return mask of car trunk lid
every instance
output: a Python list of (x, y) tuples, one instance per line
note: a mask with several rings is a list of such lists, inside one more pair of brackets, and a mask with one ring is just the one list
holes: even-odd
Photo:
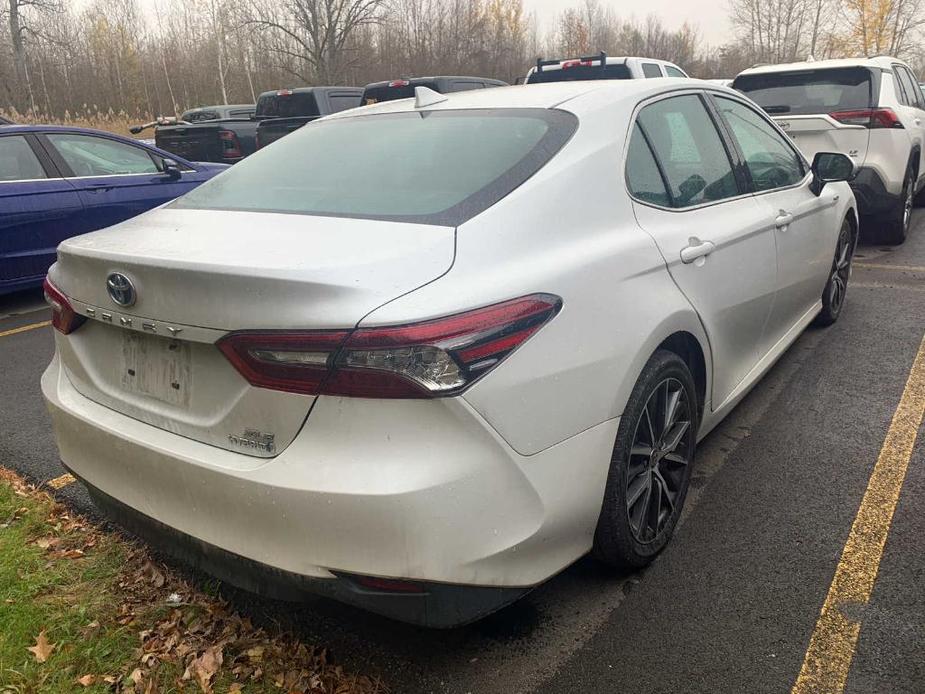
[[(69, 298), (76, 312), (89, 318), (86, 324), (58, 342), (62, 362), (76, 389), (90, 399), (148, 424), (206, 443), (255, 456), (269, 457), (283, 450), (299, 431), (314, 401), (314, 396), (253, 387), (239, 374), (214, 343), (231, 330), (352, 328), (371, 310), (438, 277), (449, 269), (454, 255), (454, 230), (450, 227), (329, 217), (243, 212), (161, 209), (112, 228), (65, 241), (49, 278)], [(117, 272), (132, 283), (137, 297), (131, 306), (117, 306), (107, 289), (107, 279)]]
[(813, 115), (775, 116), (774, 120), (793, 140), (810, 162), (818, 152), (842, 152), (849, 155), (858, 166), (862, 165), (866, 157), (870, 136), (870, 129), (862, 125), (844, 124), (827, 114)]

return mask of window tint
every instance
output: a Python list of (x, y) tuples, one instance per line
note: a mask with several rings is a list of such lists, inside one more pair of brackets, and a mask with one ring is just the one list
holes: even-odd
[(361, 105), (361, 94), (330, 94), (328, 96), (331, 108), (331, 112), (333, 113), (357, 107)]
[(642, 133), (637, 123), (633, 129), (627, 154), (626, 173), (628, 187), (633, 196), (644, 202), (665, 206), (671, 206), (671, 201), (651, 150)]
[(158, 173), (158, 169), (153, 159), (144, 149), (105, 138), (83, 135), (54, 133), (47, 136), (76, 176), (98, 176), (127, 174)]
[(548, 109), (462, 110), (432, 111), (425, 115), (407, 112), (359, 116), (317, 122), (287, 135), (287, 146), (262, 149), (173, 203), (175, 207), (202, 209), (234, 209), (392, 220), (456, 226), (508, 194), (551, 159), (574, 131), (578, 120), (567, 112)]
[(0, 181), (14, 181), (19, 180), (42, 179), (47, 177), (39, 161), (26, 140), (24, 136), (6, 136), (0, 138)]
[(632, 79), (629, 68), (624, 64), (608, 64), (602, 65), (598, 64), (589, 65), (576, 65), (563, 69), (545, 68), (541, 71), (531, 73), (526, 80), (527, 84), (569, 81), (574, 81), (608, 79)]
[(638, 121), (649, 140), (668, 180), (674, 207), (685, 207), (736, 196), (739, 192), (728, 155), (713, 122), (699, 97), (691, 95), (665, 99), (645, 107), (640, 113)]
[(680, 70), (674, 67), (670, 66), (664, 66), (668, 77), (675, 77), (686, 78), (687, 76)]
[(256, 117), (261, 118), (315, 116), (320, 115), (313, 92), (297, 92), (289, 90), (281, 90), (275, 93), (265, 93), (260, 96), (256, 105)]
[(910, 100), (907, 93), (907, 89), (900, 77), (898, 70), (894, 69), (893, 74), (893, 81), (895, 94), (900, 103), (904, 105), (910, 105)]
[(185, 113), (181, 116), (181, 120), (194, 123), (218, 119), (220, 118), (220, 114), (215, 111), (201, 110), (203, 111), (193, 111)]
[(736, 78), (731, 86), (750, 97), (769, 114), (813, 114), (872, 108), (873, 103), (872, 74), (867, 68), (835, 68), (743, 75)]
[(659, 67), (657, 64), (649, 63), (643, 63), (642, 68), (645, 78), (657, 78), (663, 76)]
[(745, 159), (747, 167), (757, 190), (764, 191), (797, 184), (803, 179), (805, 172), (801, 159), (785, 139), (762, 116), (740, 102), (717, 96), (716, 101), (720, 111), (731, 128)]

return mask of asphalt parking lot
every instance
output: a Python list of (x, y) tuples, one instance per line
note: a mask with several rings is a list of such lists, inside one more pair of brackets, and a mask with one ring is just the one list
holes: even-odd
[[(875, 693), (925, 692), (925, 441), (915, 413), (925, 395), (925, 213), (917, 212), (909, 240), (899, 249), (859, 246), (844, 314), (832, 329), (809, 329), (733, 413), (701, 445), (684, 515), (671, 546), (648, 570), (630, 576), (609, 574), (589, 559), (582, 560), (511, 607), (471, 627), (438, 633), (401, 625), (322, 599), (294, 607), (226, 589), (224, 594), (257, 622), (276, 621), (333, 650), (335, 657), (352, 668), (383, 676), (395, 692), (502, 693), (551, 692), (830, 692)], [(39, 377), (53, 353), (52, 330), (39, 292), (0, 298), (0, 463), (36, 481), (53, 483), (62, 498), (88, 514), (93, 510), (81, 488), (63, 475), (39, 391)]]

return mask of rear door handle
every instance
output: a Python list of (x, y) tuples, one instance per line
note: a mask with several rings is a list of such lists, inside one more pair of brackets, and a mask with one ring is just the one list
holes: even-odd
[(779, 213), (775, 220), (775, 226), (779, 229), (783, 231), (793, 222), (793, 215), (781, 209)]
[(715, 249), (715, 245), (709, 241), (702, 241), (694, 236), (689, 239), (689, 245), (681, 250), (680, 255), (682, 262), (686, 264), (692, 263), (699, 259), (704, 258), (711, 253)]

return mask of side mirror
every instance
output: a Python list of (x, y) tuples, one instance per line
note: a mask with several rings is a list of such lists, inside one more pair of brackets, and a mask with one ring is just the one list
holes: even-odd
[(182, 176), (182, 172), (178, 163), (174, 160), (166, 157), (163, 161), (163, 172), (167, 178), (172, 181), (179, 180)]
[(829, 152), (820, 152), (815, 155), (811, 169), (813, 176), (810, 188), (815, 195), (820, 195), (826, 183), (853, 180), (857, 173), (857, 169), (853, 161), (846, 154)]

